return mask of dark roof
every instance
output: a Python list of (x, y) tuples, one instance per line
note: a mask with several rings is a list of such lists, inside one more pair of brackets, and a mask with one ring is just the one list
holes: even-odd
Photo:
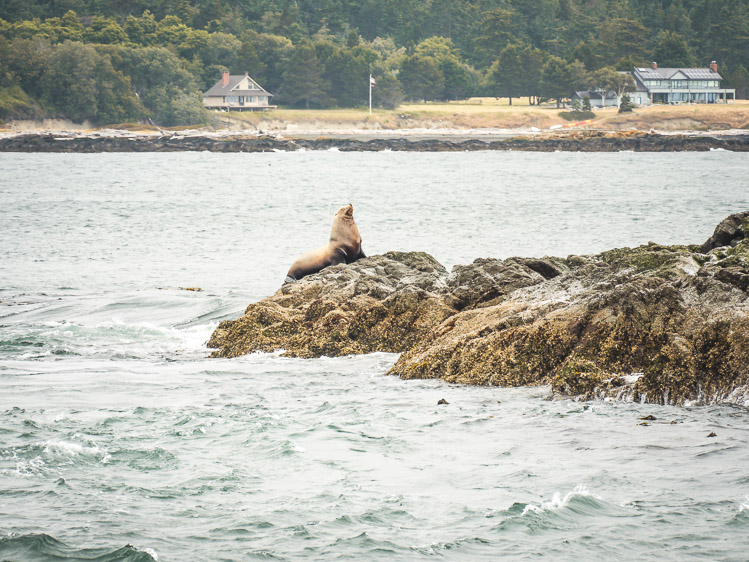
[[(230, 75), (229, 80), (226, 86), (222, 86), (222, 79), (219, 79), (208, 91), (204, 92), (203, 96), (215, 96), (238, 95), (252, 95), (265, 94), (270, 96), (274, 95), (265, 90), (252, 78), (245, 75)], [(257, 88), (258, 89), (246, 90), (233, 90), (245, 77), (248, 77)]]
[(633, 72), (632, 74), (635, 84), (635, 91), (640, 92), (648, 92), (648, 88), (646, 87), (641, 79), (641, 77), (637, 72)]
[[(587, 95), (591, 98), (595, 97), (595, 98), (600, 100), (601, 96), (600, 90), (598, 91), (576, 91), (575, 95), (582, 99)], [(605, 99), (616, 99), (616, 94), (610, 89), (606, 94)]]
[(635, 68), (636, 74), (640, 76), (643, 80), (660, 80), (669, 79), (679, 72), (683, 73), (688, 79), (699, 80), (722, 80), (721, 75), (709, 68), (659, 68), (655, 69), (651, 68)]

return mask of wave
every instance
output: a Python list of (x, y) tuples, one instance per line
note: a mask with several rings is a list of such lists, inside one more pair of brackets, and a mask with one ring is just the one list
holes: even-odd
[(51, 470), (56, 470), (63, 466), (85, 463), (108, 463), (109, 454), (94, 443), (84, 444), (63, 440), (49, 440), (20, 446), (0, 448), (0, 460), (13, 466), (12, 471), (19, 475), (32, 475), (45, 473)]
[(527, 504), (522, 511), (521, 516), (525, 516), (530, 513), (543, 513), (549, 511), (555, 511), (564, 508), (570, 508), (572, 511), (585, 513), (587, 507), (593, 507), (601, 505), (599, 496), (590, 492), (582, 485), (577, 485), (572, 491), (567, 493), (563, 498), (559, 492), (554, 493), (551, 500), (543, 502), (539, 505)]
[(534, 531), (574, 527), (581, 524), (581, 520), (589, 518), (616, 517), (631, 515), (631, 511), (623, 507), (606, 502), (598, 495), (589, 491), (584, 485), (577, 485), (573, 490), (565, 494), (556, 491), (550, 500), (542, 502), (538, 504), (517, 502), (500, 514), (504, 519), (496, 526), (494, 530), (503, 531), (520, 527)]
[(6, 336), (0, 339), (0, 351), (14, 355), (21, 360), (72, 357), (96, 357), (126, 359), (137, 359), (167, 354), (205, 353), (204, 345), (217, 325), (214, 321), (182, 327), (165, 326), (146, 321), (126, 322), (119, 319), (112, 320), (89, 325), (70, 322), (47, 322), (30, 326), (16, 326), (6, 329)]
[(0, 538), (0, 558), (7, 560), (52, 559), (74, 559), (98, 562), (111, 562), (115, 561), (130, 562), (153, 562), (158, 561), (158, 555), (154, 550), (149, 548), (139, 549), (129, 544), (113, 550), (105, 547), (97, 548), (79, 548), (73, 547), (49, 535), (41, 533), (11, 536)]

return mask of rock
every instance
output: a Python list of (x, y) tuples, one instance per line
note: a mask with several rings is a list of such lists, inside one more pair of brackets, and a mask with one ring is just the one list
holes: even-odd
[(518, 288), (534, 285), (542, 282), (559, 274), (559, 264), (556, 265), (547, 260), (514, 258), (508, 260), (488, 259), (478, 259), (468, 266), (455, 266), (447, 280), (450, 305), (457, 309), (474, 308), (498, 303), (504, 296)]
[(732, 214), (718, 224), (712, 236), (700, 247), (699, 251), (704, 254), (716, 248), (727, 246), (735, 247), (739, 242), (745, 238), (747, 232), (749, 232), (749, 211), (740, 213)]
[(446, 286), (447, 270), (428, 254), (391, 252), (384, 255), (368, 257), (347, 265), (343, 264), (326, 268), (295, 283), (285, 284), (271, 297), (250, 305), (239, 320), (221, 322), (209, 341), (208, 346), (217, 349), (213, 357), (234, 357), (257, 351), (269, 352), (284, 349), (284, 355), (303, 357), (334, 356), (382, 351), (401, 352), (415, 345), (426, 333), (455, 312), (440, 294)]
[(749, 238), (732, 245), (711, 249), (706, 256), (698, 246), (664, 246), (652, 243), (635, 248), (619, 248), (596, 255), (549, 258), (478, 259), (466, 266), (455, 266), (450, 274), (428, 254), (393, 252), (326, 269), (280, 289), (271, 297), (250, 305), (242, 318), (220, 324), (209, 342), (215, 356), (230, 357), (258, 351), (284, 350), (287, 355), (310, 357), (382, 351), (402, 353), (390, 372), (405, 379), (436, 378), (452, 383), (509, 386), (550, 384), (556, 398), (632, 400), (668, 404), (732, 402), (749, 406)]
[(207, 134), (182, 134), (170, 131), (165, 134), (147, 134), (119, 131), (109, 136), (79, 133), (60, 135), (41, 133), (16, 135), (0, 138), (0, 152), (156, 152), (201, 151), (234, 153), (241, 152), (258, 152), (337, 149), (341, 151), (355, 151), (366, 152), (388, 150), (396, 151), (445, 152), (487, 150), (512, 150), (550, 152), (558, 151), (613, 152), (628, 150), (645, 152), (662, 151), (707, 151), (711, 149), (738, 151), (749, 151), (749, 137), (744, 135), (715, 137), (690, 135), (662, 135), (632, 131), (617, 132), (581, 131), (486, 141), (478, 139), (451, 140), (447, 138), (414, 140), (400, 137), (365, 140), (350, 138), (285, 139), (277, 137), (243, 133), (232, 136), (211, 136)]

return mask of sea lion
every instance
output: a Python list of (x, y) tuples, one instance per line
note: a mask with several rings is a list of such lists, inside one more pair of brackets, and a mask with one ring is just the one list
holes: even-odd
[(285, 283), (294, 282), (306, 276), (317, 272), (328, 266), (344, 263), (352, 263), (358, 259), (366, 257), (361, 248), (361, 237), (353, 217), (353, 205), (350, 204), (339, 209), (334, 216), (328, 244), (317, 249), (304, 253), (293, 263), (286, 276)]

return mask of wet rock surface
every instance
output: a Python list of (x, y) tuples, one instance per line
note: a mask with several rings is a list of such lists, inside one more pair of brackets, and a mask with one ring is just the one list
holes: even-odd
[[(663, 246), (652, 243), (640, 247), (614, 249), (597, 255), (542, 258), (479, 259), (448, 272), (428, 254), (392, 252), (329, 268), (278, 290), (275, 295), (250, 305), (242, 318), (221, 323), (208, 343), (218, 357), (232, 357), (256, 351), (284, 350), (287, 355), (303, 357), (332, 356), (380, 351), (402, 353), (390, 373), (406, 379), (437, 378), (453, 383), (506, 386), (551, 384), (553, 396), (644, 401), (666, 404), (729, 402), (749, 406), (749, 239), (734, 240), (749, 227), (749, 212), (728, 217), (733, 234), (714, 236), (701, 246)], [(728, 245), (711, 247), (729, 238)], [(715, 233), (727, 230), (722, 222)]]
[(371, 151), (384, 151), (441, 152), (491, 150), (602, 152), (613, 152), (628, 150), (641, 152), (730, 150), (735, 151), (749, 151), (749, 135), (721, 136), (691, 135), (663, 135), (636, 131), (614, 132), (590, 131), (571, 132), (507, 138), (496, 140), (471, 139), (467, 140), (433, 139), (416, 139), (399, 137), (363, 140), (355, 138), (336, 138), (298, 139), (256, 135), (212, 136), (169, 134), (157, 135), (134, 134), (110, 135), (75, 134), (26, 134), (0, 138), (0, 152), (80, 152), (84, 153), (107, 152), (165, 152), (186, 151), (235, 152), (260, 152), (310, 150)]

